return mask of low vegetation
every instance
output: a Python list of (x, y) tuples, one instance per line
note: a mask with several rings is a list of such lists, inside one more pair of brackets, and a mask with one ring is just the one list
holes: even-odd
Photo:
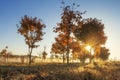
[(83, 65), (79, 63), (71, 63), (68, 65), (69, 64), (57, 63), (47, 63), (35, 64), (35, 63), (30, 66), (29, 66), (26, 64), (15, 64), (1, 65), (0, 68), (0, 80), (120, 80), (120, 62), (114, 61), (110, 61), (112, 62), (98, 62), (100, 63), (94, 62), (90, 64), (87, 64)]

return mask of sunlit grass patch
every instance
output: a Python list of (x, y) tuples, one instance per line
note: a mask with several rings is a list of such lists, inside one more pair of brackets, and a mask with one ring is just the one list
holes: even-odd
[(42, 80), (44, 77), (44, 80), (50, 80), (48, 79), (55, 80), (114, 80), (117, 76), (118, 80), (120, 79), (120, 63), (118, 62), (102, 62), (104, 61), (100, 62), (95, 61), (90, 64), (83, 65), (79, 63), (78, 64), (74, 63), (70, 63), (69, 65), (60, 63), (45, 63), (37, 64), (33, 64), (30, 66), (26, 64), (22, 65), (13, 65), (15, 64), (0, 66), (0, 72), (2, 73), (0, 73), (1, 80), (4, 80), (4, 78), (10, 78), (10, 80), (17, 80), (21, 79), (26, 80), (36, 79), (40, 80), (40, 79)]

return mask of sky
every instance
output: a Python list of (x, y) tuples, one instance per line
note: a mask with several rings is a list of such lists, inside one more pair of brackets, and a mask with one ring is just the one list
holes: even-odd
[[(17, 29), (16, 24), (20, 25), (20, 23), (19, 23), (21, 19), (24, 15), (27, 15), (31, 17), (37, 17), (38, 19), (42, 19), (42, 21), (46, 26), (46, 27), (43, 31), (47, 33), (43, 36), (43, 40), (38, 43), (41, 46), (33, 50), (33, 55), (37, 55), (42, 52), (43, 52), (44, 48), (45, 45), (46, 47), (46, 52), (49, 53), (50, 53), (51, 45), (54, 41), (54, 39), (56, 35), (53, 31), (53, 27), (56, 27), (59, 22), (61, 21), (60, 16), (61, 18), (62, 9), (60, 8), (61, 6), (61, 1), (63, 0), (0, 0), (0, 51), (7, 46), (8, 46), (8, 51), (10, 51), (14, 54), (22, 55), (27, 54), (28, 54), (28, 47), (25, 43), (24, 38), (23, 36), (17, 33)], [(116, 59), (120, 60), (120, 47), (119, 49), (120, 43), (120, 8), (120, 0), (65, 0), (63, 1), (67, 4), (65, 5), (71, 5), (74, 3), (75, 3), (81, 6), (80, 7), (76, 9), (82, 12), (86, 10), (87, 11), (86, 14), (83, 15), (84, 18), (97, 18), (101, 20), (105, 27), (104, 31), (107, 37), (108, 37), (105, 46), (110, 49), (110, 59)]]

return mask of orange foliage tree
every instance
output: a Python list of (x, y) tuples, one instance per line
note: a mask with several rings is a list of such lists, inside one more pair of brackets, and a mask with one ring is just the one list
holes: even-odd
[[(81, 12), (76, 10), (77, 7), (79, 7), (79, 5), (75, 5), (74, 2), (72, 6), (67, 6), (63, 3), (65, 2), (62, 2), (63, 6), (62, 8), (63, 10), (61, 18), (61, 22), (56, 25), (58, 26), (54, 28), (54, 32), (60, 34), (62, 34), (63, 38), (63, 39), (62, 43), (58, 43), (65, 46), (64, 47), (66, 51), (67, 63), (69, 63), (69, 58), (70, 48), (70, 43), (71, 45), (70, 41), (71, 37), (72, 39), (72, 34), (77, 27), (81, 27), (82, 23), (82, 16), (81, 15), (85, 13), (83, 12), (82, 14)], [(57, 44), (58, 44), (57, 40), (56, 43)], [(56, 38), (59, 38), (59, 34), (58, 37)]]
[(18, 29), (18, 33), (24, 36), (25, 38), (25, 42), (28, 46), (29, 58), (29, 64), (31, 64), (31, 55), (34, 47), (35, 48), (36, 48), (40, 45), (36, 45), (36, 42), (38, 42), (42, 40), (42, 37), (44, 34), (43, 30), (42, 32), (43, 28), (47, 27), (45, 25), (45, 23), (44, 25), (40, 19), (37, 19), (37, 17), (33, 18), (26, 15), (21, 19), (20, 24), (20, 26), (17, 25)]
[(68, 38), (63, 34), (62, 33), (58, 35), (55, 39), (56, 42), (52, 44), (51, 52), (55, 53), (56, 54), (63, 54), (63, 64), (65, 61), (65, 54), (66, 50), (67, 40), (66, 38)]

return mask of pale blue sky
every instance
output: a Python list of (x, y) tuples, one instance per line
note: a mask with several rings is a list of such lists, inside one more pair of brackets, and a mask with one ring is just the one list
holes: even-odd
[[(55, 33), (52, 32), (54, 27), (56, 26), (56, 23), (60, 22), (60, 14), (62, 13), (62, 9), (60, 8), (61, 4), (60, 4), (62, 0), (0, 0), (0, 52), (6, 45), (10, 48), (8, 50), (13, 52), (15, 54), (27, 54), (28, 48), (27, 50), (27, 45), (25, 44), (23, 36), (22, 36), (19, 34), (17, 34), (17, 29), (16, 24), (19, 24), (19, 22), (24, 15), (27, 14), (28, 16), (37, 17), (41, 19), (46, 25), (46, 29), (43, 30), (47, 33), (43, 36), (44, 39), (39, 43), (37, 44), (40, 44), (40, 47), (36, 49), (34, 49), (33, 54), (37, 55), (35, 54), (42, 52), (44, 46), (47, 46), (47, 52), (49, 53), (51, 47), (51, 43), (54, 42)], [(120, 43), (120, 22), (120, 0), (64, 0), (66, 4), (71, 5), (74, 1), (77, 5), (78, 4), (81, 6), (77, 9), (81, 11), (87, 10), (86, 11), (88, 12), (83, 16), (86, 18), (93, 17), (91, 18), (97, 17), (97, 18), (102, 20), (102, 21), (105, 25), (105, 32), (107, 37), (108, 35), (108, 39), (106, 45), (110, 50), (111, 56), (110, 54), (110, 58), (114, 58), (115, 57), (120, 59), (120, 51), (119, 47)]]

